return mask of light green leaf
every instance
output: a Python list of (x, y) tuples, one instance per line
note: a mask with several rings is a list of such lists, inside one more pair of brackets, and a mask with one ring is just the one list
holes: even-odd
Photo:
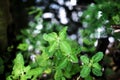
[(55, 32), (51, 32), (53, 33), (45, 34), (43, 35), (43, 39), (49, 42), (54, 41), (57, 39), (57, 34)]
[(83, 78), (87, 77), (90, 73), (91, 72), (91, 68), (89, 66), (85, 65), (82, 67), (81, 73), (80, 71), (80, 76)]
[(98, 69), (94, 68), (92, 68), (92, 71), (94, 75), (98, 76), (102, 76), (102, 71)]
[(29, 70), (28, 74), (26, 75), (33, 76), (41, 75), (43, 71), (43, 69), (39, 67), (34, 69)]
[(60, 47), (61, 51), (65, 52), (65, 55), (69, 55), (71, 52), (71, 48), (70, 44), (66, 41), (62, 41), (61, 43), (60, 41)]
[(59, 32), (59, 36), (61, 40), (64, 40), (65, 39), (67, 34), (66, 35), (67, 27), (65, 27)]
[(27, 50), (29, 45), (25, 43), (20, 43), (22, 44), (19, 44), (17, 48), (23, 51), (26, 51)]
[(93, 63), (92, 66), (93, 67), (100, 70), (102, 69), (100, 64), (98, 63)]
[(77, 55), (73, 55), (75, 54), (71, 55), (70, 54), (70, 58), (71, 62), (76, 63), (78, 63), (78, 60)]
[(65, 77), (62, 77), (62, 80), (66, 80)]
[(101, 52), (96, 53), (92, 58), (92, 61), (95, 63), (100, 61), (103, 57), (103, 53)]
[(20, 52), (19, 55), (18, 53), (14, 61), (14, 64), (18, 66), (24, 66), (24, 61), (23, 56)]
[(17, 78), (18, 78), (21, 73), (23, 72), (24, 66), (24, 61), (23, 57), (21, 53), (17, 54), (16, 58), (14, 60), (14, 64), (12, 74), (14, 74), (14, 77)]
[(56, 40), (53, 44), (52, 43), (50, 47), (49, 45), (49, 52), (54, 52), (56, 50), (58, 42), (57, 44)]
[(13, 77), (11, 75), (7, 77), (6, 80), (14, 80), (10, 77)]
[(80, 57), (80, 58), (83, 64), (84, 63), (85, 64), (89, 64), (89, 58), (86, 56), (84, 55)]
[(28, 66), (24, 68), (24, 72), (28, 72), (31, 68), (32, 67)]

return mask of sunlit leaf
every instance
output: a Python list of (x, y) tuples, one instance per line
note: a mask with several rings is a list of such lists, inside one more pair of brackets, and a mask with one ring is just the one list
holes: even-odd
[(57, 44), (56, 40), (55, 43), (54, 41), (52, 45), (51, 43), (51, 46), (49, 48), (49, 52), (52, 52), (56, 50), (58, 42)]
[(65, 52), (65, 55), (69, 55), (71, 52), (71, 48), (70, 44), (66, 41), (62, 41), (61, 43), (60, 41), (60, 47), (61, 51)]
[(27, 50), (29, 45), (25, 43), (20, 43), (22, 44), (19, 44), (17, 48), (23, 51), (26, 51)]
[(58, 35), (54, 32), (48, 34), (44, 34), (43, 36), (43, 39), (49, 42), (54, 41), (56, 40), (57, 36)]
[(61, 40), (63, 40), (67, 37), (66, 36), (67, 27), (63, 28), (59, 33), (59, 36)]

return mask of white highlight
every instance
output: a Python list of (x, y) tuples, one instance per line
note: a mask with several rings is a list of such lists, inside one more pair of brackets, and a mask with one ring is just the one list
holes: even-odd
[(50, 12), (45, 13), (43, 14), (43, 18), (53, 18), (54, 16), (54, 14)]
[(109, 37), (108, 39), (110, 43), (114, 43), (115, 41), (116, 40), (112, 37)]

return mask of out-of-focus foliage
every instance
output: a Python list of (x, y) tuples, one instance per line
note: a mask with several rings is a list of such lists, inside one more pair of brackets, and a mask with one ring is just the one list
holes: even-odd
[[(38, 79), (44, 79), (49, 80), (47, 79), (63, 80), (72, 79), (75, 75), (75, 79), (79, 80), (79, 78), (87, 80), (93, 80), (99, 78), (100, 78), (114, 74), (114, 70), (110, 69), (112, 61), (119, 61), (119, 57), (115, 59), (113, 58), (111, 61), (111, 57), (107, 56), (109, 55), (111, 56), (112, 54), (104, 53), (107, 48), (110, 48), (108, 44), (106, 43), (108, 42), (100, 41), (96, 46), (95, 42), (98, 40), (101, 40), (105, 38), (111, 39), (108, 37), (110, 36), (114, 37), (119, 40), (119, 33), (116, 34), (114, 30), (112, 29), (111, 25), (119, 25), (120, 18), (119, 11), (120, 7), (119, 5), (120, 1), (116, 0), (117, 1), (109, 0), (95, 0), (95, 3), (91, 3), (83, 13), (83, 14), (79, 12), (79, 14), (76, 12), (71, 13), (71, 15), (68, 15), (69, 11), (74, 11), (74, 5), (71, 4), (73, 3), (69, 3), (69, 7), (66, 0), (66, 4), (62, 3), (65, 1), (59, 3), (55, 1), (54, 4), (50, 5), (44, 5), (49, 9), (50, 7), (51, 13), (46, 11), (43, 12), (40, 8), (45, 9), (45, 7), (32, 7), (28, 9), (29, 13), (29, 23), (28, 28), (24, 29), (21, 31), (21, 35), (20, 35), (16, 38), (22, 42), (17, 46), (18, 51), (16, 53), (17, 55), (13, 63), (13, 70), (7, 78), (7, 80), (18, 79), (22, 80), (31, 79), (35, 80)], [(76, 26), (70, 23), (71, 21), (78, 23), (79, 19), (77, 18), (72, 17), (73, 19), (67, 19), (68, 17), (72, 18), (71, 17), (72, 13), (75, 16), (80, 17), (80, 19), (83, 25), (84, 26), (80, 28), (78, 34), (77, 32), (73, 33), (78, 35), (72, 40), (71, 36), (71, 32), (68, 36), (67, 31), (69, 34), (69, 28), (73, 25), (73, 27)], [(52, 5), (57, 6), (55, 10), (51, 9)], [(56, 15), (53, 14), (52, 11), (56, 12), (55, 14), (57, 14), (57, 20), (55, 19)], [(68, 9), (61, 7), (62, 5), (67, 6)], [(4, 69), (3, 64), (5, 63), (1, 62), (2, 68), (1, 70)], [(99, 47), (101, 47), (105, 49), (103, 50), (98, 50)], [(99, 43), (105, 44), (106, 45), (99, 46)], [(118, 47), (113, 47), (116, 49), (120, 48), (118, 43)], [(108, 40), (110, 41), (107, 43), (111, 42), (114, 43), (114, 38), (113, 41)], [(72, 25), (66, 27), (62, 25)], [(114, 48), (110, 50), (114, 53)], [(68, 10), (68, 13), (65, 13), (66, 10)], [(104, 59), (103, 58), (103, 54), (105, 54)], [(109, 72), (113, 72), (110, 75)], [(73, 0), (69, 1), (68, 2), (72, 2), (72, 1)], [(103, 52), (98, 52), (98, 51), (102, 51)], [(57, 13), (56, 11), (58, 10), (59, 10)], [(56, 5), (59, 4), (59, 6)], [(42, 1), (45, 2), (47, 1)], [(21, 54), (18, 53), (20, 52)]]

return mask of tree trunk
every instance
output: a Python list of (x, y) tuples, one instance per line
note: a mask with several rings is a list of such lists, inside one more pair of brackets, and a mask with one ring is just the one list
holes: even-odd
[(11, 17), (10, 19), (11, 15), (10, 17), (9, 6), (9, 0), (1, 0), (0, 3), (0, 52), (2, 52), (6, 50), (7, 46), (7, 27), (10, 23), (11, 21)]

